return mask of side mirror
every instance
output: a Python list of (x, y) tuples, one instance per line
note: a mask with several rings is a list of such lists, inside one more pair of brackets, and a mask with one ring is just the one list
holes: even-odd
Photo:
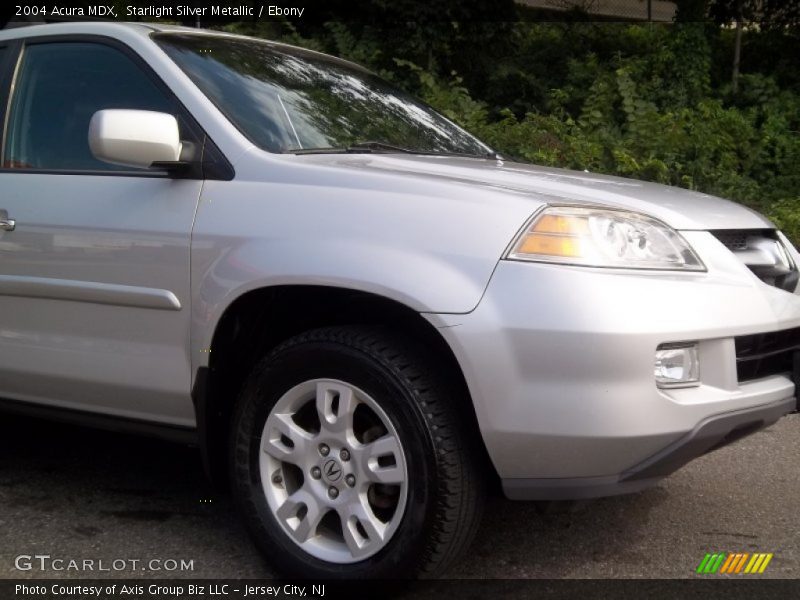
[(156, 163), (165, 163), (154, 166), (166, 167), (180, 164), (182, 147), (177, 120), (173, 115), (153, 111), (122, 109), (105, 109), (97, 112), (92, 116), (89, 126), (88, 141), (92, 154), (99, 160), (109, 163), (132, 167), (149, 168)]

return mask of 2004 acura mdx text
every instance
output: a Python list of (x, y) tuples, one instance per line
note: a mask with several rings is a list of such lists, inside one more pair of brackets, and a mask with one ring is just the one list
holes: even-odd
[(800, 343), (797, 252), (770, 222), (746, 208), (699, 193), (625, 179), (511, 163), (447, 119), (356, 65), (310, 51), (238, 36), (148, 24), (74, 23), (26, 27), (0, 33), (0, 70), (3, 134), (0, 209), (0, 394), (6, 407), (197, 442), (210, 473), (227, 477), (255, 542), (282, 572), (309, 577), (370, 577), (428, 575), (442, 572), (471, 541), (479, 520), (484, 488), (497, 477), (512, 499), (573, 499), (642, 490), (710, 449), (769, 425), (794, 408), (795, 350)]

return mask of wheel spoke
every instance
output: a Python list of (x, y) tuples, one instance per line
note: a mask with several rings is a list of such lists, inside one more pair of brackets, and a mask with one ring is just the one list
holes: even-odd
[(375, 545), (380, 546), (383, 542), (387, 526), (376, 517), (364, 495), (362, 495), (360, 501), (349, 505), (340, 512), (344, 540), (353, 557), (358, 558), (363, 555), (371, 552)]
[(312, 494), (301, 488), (286, 499), (278, 509), (275, 514), (287, 527), (297, 542), (302, 544), (315, 534), (316, 530), (326, 511)]
[(399, 484), (405, 482), (405, 474), (403, 466), (401, 449), (397, 439), (393, 436), (388, 434), (364, 446), (362, 453), (361, 465), (367, 478), (371, 481), (384, 484)]
[(277, 460), (294, 464), (302, 467), (308, 445), (312, 439), (312, 434), (304, 430), (294, 422), (290, 414), (272, 414), (266, 425), (262, 446), (262, 450)]
[(355, 410), (359, 403), (350, 387), (332, 382), (319, 382), (316, 388), (316, 405), (322, 427), (332, 432), (343, 434), (351, 432), (353, 425), (353, 417)]

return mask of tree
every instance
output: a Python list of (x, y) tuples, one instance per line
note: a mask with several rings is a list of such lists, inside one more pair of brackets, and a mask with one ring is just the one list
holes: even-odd
[(728, 26), (735, 22), (736, 31), (732, 75), (732, 91), (737, 94), (740, 68), (742, 43), (742, 35), (745, 24), (757, 25), (761, 30), (797, 28), (800, 23), (800, 0), (713, 0), (710, 6), (710, 16), (719, 25)]

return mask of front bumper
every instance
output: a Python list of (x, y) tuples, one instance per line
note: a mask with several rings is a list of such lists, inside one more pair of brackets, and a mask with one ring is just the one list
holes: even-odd
[[(510, 498), (578, 498), (634, 491), (652, 483), (725, 440), (753, 432), (794, 409), (794, 385), (788, 372), (740, 384), (737, 378), (734, 336), (800, 327), (800, 297), (763, 284), (717, 240), (706, 232), (683, 232), (708, 267), (708, 273), (636, 272), (501, 261), (478, 308), (466, 315), (427, 315), (452, 347), (467, 380), (485, 445)], [(701, 380), (697, 387), (660, 389), (655, 385), (652, 364), (659, 343), (699, 341)]]
[(693, 430), (654, 455), (617, 476), (589, 478), (557, 479), (503, 479), (503, 488), (507, 497), (517, 500), (554, 500), (599, 497), (638, 491), (650, 486), (695, 458), (763, 429), (794, 409), (794, 397), (766, 405), (710, 417), (702, 422)]

